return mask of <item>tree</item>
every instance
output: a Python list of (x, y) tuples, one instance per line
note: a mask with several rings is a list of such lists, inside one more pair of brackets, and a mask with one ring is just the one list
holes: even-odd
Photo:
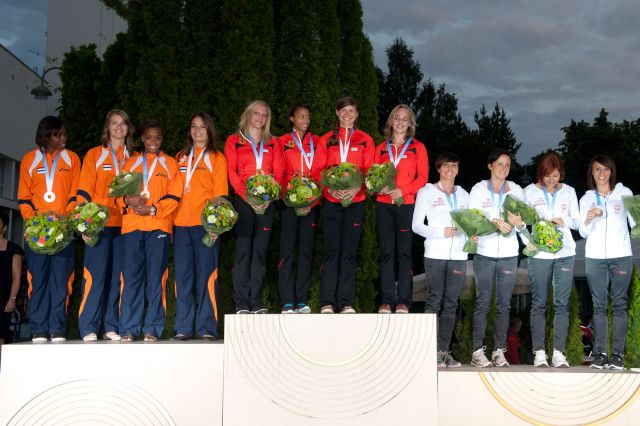
[(480, 111), (474, 113), (474, 120), (478, 128), (476, 135), (478, 142), (482, 145), (489, 147), (497, 147), (502, 148), (509, 152), (514, 159), (522, 143), (517, 143), (516, 138), (510, 127), (510, 119), (506, 117), (506, 112), (496, 103), (490, 116), (483, 104)]

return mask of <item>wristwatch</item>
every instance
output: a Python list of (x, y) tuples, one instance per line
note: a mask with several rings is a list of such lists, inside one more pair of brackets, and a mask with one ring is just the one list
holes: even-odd
[(153, 204), (150, 208), (150, 216), (155, 216), (157, 212), (157, 209)]

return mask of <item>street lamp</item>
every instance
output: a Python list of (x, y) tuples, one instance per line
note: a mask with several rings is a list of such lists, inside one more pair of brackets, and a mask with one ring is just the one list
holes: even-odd
[(41, 100), (45, 100), (49, 97), (53, 95), (53, 94), (49, 88), (45, 83), (44, 79), (46, 74), (50, 71), (55, 70), (61, 70), (61, 67), (51, 67), (44, 70), (43, 74), (40, 76), (41, 80), (39, 85), (32, 89), (30, 93), (36, 97), (34, 98)]

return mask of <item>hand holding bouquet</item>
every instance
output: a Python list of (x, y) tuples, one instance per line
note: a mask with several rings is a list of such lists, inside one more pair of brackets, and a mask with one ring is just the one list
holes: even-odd
[(141, 173), (135, 172), (125, 172), (123, 171), (116, 175), (109, 185), (108, 197), (121, 197), (127, 195), (140, 195), (143, 177)]
[(523, 251), (523, 254), (530, 256), (534, 256), (538, 251), (542, 251), (550, 253), (557, 253), (563, 246), (563, 234), (552, 221), (541, 219), (532, 225), (532, 233), (530, 234), (525, 228), (522, 232), (525, 236), (535, 248), (533, 251), (530, 247), (526, 247)]
[(66, 217), (54, 212), (40, 212), (25, 222), (25, 240), (33, 252), (40, 254), (47, 254), (52, 255), (57, 253), (64, 249), (70, 242), (72, 238), (72, 233), (70, 229), (69, 223)]
[[(540, 218), (537, 212), (534, 208), (523, 201), (509, 194), (507, 194), (502, 206), (502, 219), (506, 222), (511, 224), (508, 219), (508, 214), (509, 212), (515, 215), (519, 215), (522, 219), (524, 225), (532, 225), (541, 219)], [(504, 236), (508, 236), (510, 234), (500, 233)]]
[[(395, 182), (397, 175), (397, 170), (391, 162), (380, 164), (373, 164), (365, 176), (365, 186), (368, 194), (379, 193), (386, 188), (388, 190), (392, 190), (396, 188)], [(394, 203), (399, 206), (405, 202), (402, 196), (398, 198), (394, 199)]]
[(292, 178), (288, 183), (284, 197), (284, 204), (294, 208), (297, 216), (304, 216), (301, 211), (313, 205), (321, 196), (321, 190), (317, 183), (310, 178), (305, 176), (297, 175)]
[(640, 238), (640, 195), (633, 196), (622, 197), (623, 204), (625, 208), (633, 219), (636, 224), (630, 231), (630, 236), (635, 239)]
[(94, 247), (98, 241), (98, 235), (106, 225), (109, 218), (109, 211), (107, 207), (91, 202), (87, 202), (76, 206), (69, 216), (69, 222), (74, 231), (87, 237), (84, 242), (90, 247)]
[(280, 185), (271, 174), (269, 175), (259, 170), (258, 173), (248, 178), (245, 183), (246, 191), (246, 200), (254, 209), (255, 213), (261, 215), (265, 212), (271, 202), (278, 199), (281, 189)]
[[(362, 175), (359, 169), (354, 164), (345, 162), (332, 167), (322, 172), (322, 177), (321, 181), (328, 189), (335, 190), (350, 190), (362, 187)], [(352, 203), (353, 199), (341, 199), (341, 206), (346, 207)]]
[(218, 197), (213, 200), (207, 201), (204, 207), (201, 215), (203, 227), (207, 232), (202, 241), (206, 246), (211, 247), (215, 244), (215, 239), (211, 234), (219, 235), (232, 229), (238, 219), (238, 214), (231, 203), (226, 199), (222, 197)]
[(472, 237), (489, 235), (496, 232), (496, 227), (485, 215), (480, 209), (457, 209), (450, 212), (454, 225), (468, 237), (467, 241), (463, 247), (463, 251), (473, 254), (477, 252), (477, 244), (473, 241)]

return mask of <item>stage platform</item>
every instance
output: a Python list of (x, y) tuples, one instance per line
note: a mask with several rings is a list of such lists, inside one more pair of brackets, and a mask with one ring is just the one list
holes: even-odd
[(640, 425), (640, 375), (636, 372), (608, 372), (579, 367), (567, 369), (535, 369), (530, 366), (482, 369), (467, 367), (437, 371), (435, 367), (435, 317), (427, 314), (395, 315), (232, 315), (225, 317), (225, 342), (92, 343), (34, 344), (28, 343), (3, 346), (0, 373), (0, 424), (19, 425), (83, 424), (182, 425), (459, 425), (578, 425), (583, 424)]

